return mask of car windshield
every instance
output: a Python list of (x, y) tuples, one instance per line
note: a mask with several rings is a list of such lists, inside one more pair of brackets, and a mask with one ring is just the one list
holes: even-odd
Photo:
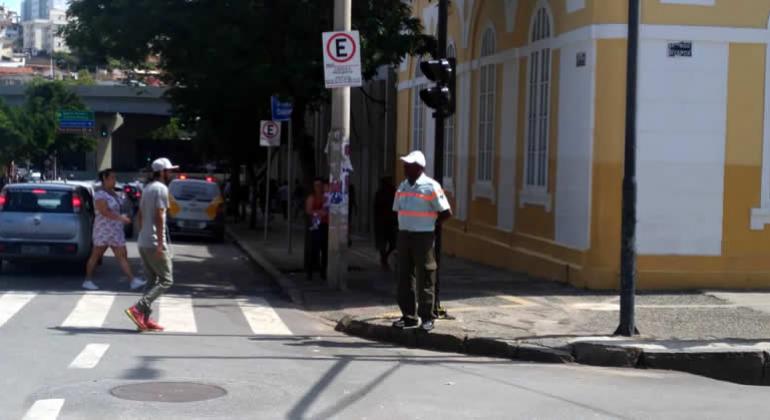
[(218, 187), (213, 183), (193, 181), (175, 181), (169, 186), (170, 192), (175, 199), (179, 201), (193, 201), (210, 202), (219, 194)]
[(64, 213), (70, 213), (73, 211), (72, 204), (72, 193), (69, 191), (40, 188), (32, 190), (9, 190), (6, 194), (6, 202), (4, 210), (8, 212)]

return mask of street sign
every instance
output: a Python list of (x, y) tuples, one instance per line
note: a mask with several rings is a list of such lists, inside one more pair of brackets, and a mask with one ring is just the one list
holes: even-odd
[(325, 81), (326, 88), (355, 87), (362, 87), (361, 54), (359, 31), (338, 31), (336, 32), (324, 32), (322, 37), (323, 41), (323, 53), (324, 59)]
[(89, 130), (95, 128), (95, 120), (94, 113), (90, 111), (67, 110), (58, 112), (59, 131), (78, 130)]
[(268, 120), (262, 120), (260, 127), (260, 146), (269, 147), (276, 147), (280, 146), (281, 126), (279, 122)]
[(293, 109), (293, 106), (291, 102), (281, 102), (277, 96), (271, 96), (271, 107), (272, 117), (273, 121), (290, 121)]

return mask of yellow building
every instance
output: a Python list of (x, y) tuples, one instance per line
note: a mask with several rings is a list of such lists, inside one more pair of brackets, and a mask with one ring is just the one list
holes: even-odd
[[(458, 58), (457, 112), (447, 125), (446, 170), (442, 180), (451, 198), (456, 217), (445, 229), (444, 252), (484, 263), (589, 288), (614, 288), (618, 287), (625, 104), (627, 0), (452, 0), (449, 15), (449, 54)], [(638, 165), (638, 269), (639, 288), (770, 287), (770, 75), (770, 24), (770, 0), (642, 0), (639, 64)], [(420, 104), (417, 93), (428, 81), (418, 72), (419, 57), (407, 59), (399, 68), (398, 125), (398, 154), (423, 148), (432, 167), (434, 126), (430, 111)], [(436, 32), (437, 1), (412, 0), (413, 11), (429, 32)]]

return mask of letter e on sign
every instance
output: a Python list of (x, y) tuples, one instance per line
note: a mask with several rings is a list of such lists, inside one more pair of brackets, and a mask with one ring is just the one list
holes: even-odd
[(360, 40), (358, 31), (338, 31), (336, 32), (325, 32), (322, 37), (323, 43), (323, 49), (325, 77), (325, 84), (327, 88), (353, 87), (358, 87), (362, 85), (362, 81), (360, 51)]
[(280, 146), (281, 128), (280, 122), (269, 120), (262, 120), (260, 127), (260, 146), (269, 147), (276, 147)]

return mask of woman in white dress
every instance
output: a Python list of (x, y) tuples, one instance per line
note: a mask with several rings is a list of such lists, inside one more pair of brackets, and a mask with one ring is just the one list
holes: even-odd
[(121, 199), (115, 192), (116, 177), (113, 169), (107, 169), (99, 172), (99, 179), (101, 183), (101, 188), (95, 192), (94, 199), (96, 211), (95, 220), (93, 228), (93, 246), (92, 253), (87, 263), (85, 280), (82, 287), (89, 290), (98, 290), (98, 286), (93, 281), (93, 273), (97, 264), (109, 247), (118, 261), (124, 274), (130, 279), (130, 289), (136, 289), (144, 285), (146, 281), (134, 276), (128, 260), (124, 230), (122, 225), (131, 223), (130, 218), (120, 212), (122, 206)]

